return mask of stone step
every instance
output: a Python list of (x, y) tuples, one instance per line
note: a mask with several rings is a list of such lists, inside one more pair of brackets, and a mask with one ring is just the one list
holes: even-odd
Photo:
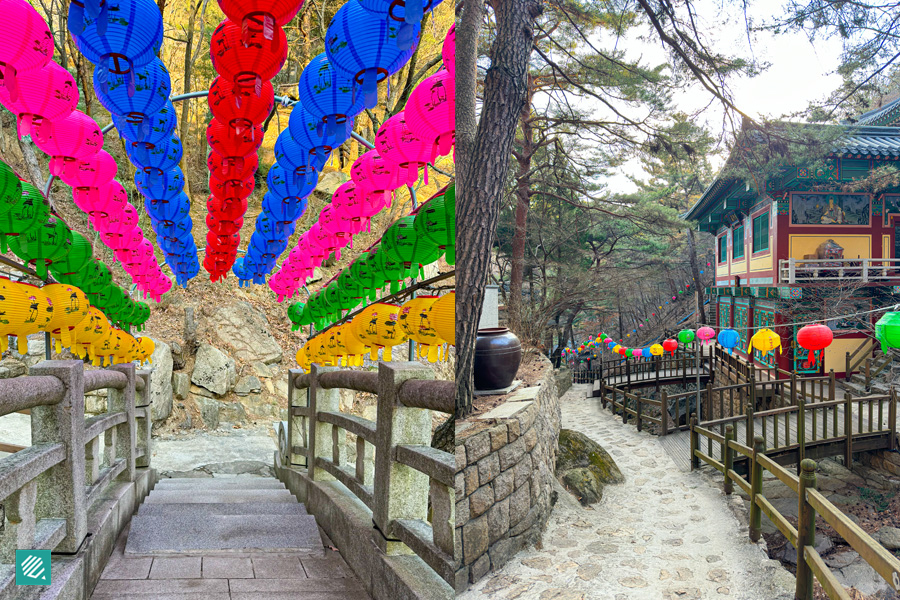
[(139, 507), (137, 514), (145, 516), (194, 515), (198, 520), (210, 515), (308, 515), (307, 510), (303, 504), (263, 502), (264, 503), (240, 503), (220, 504), (198, 503), (163, 504), (159, 503), (143, 504)]
[(283, 489), (277, 490), (273, 489), (265, 490), (211, 490), (205, 491), (189, 489), (183, 490), (160, 490), (154, 489), (144, 502), (169, 504), (190, 503), (297, 503), (296, 498), (287, 490)]
[(281, 481), (273, 478), (256, 478), (169, 478), (161, 479), (156, 485), (154, 489), (175, 490), (194, 489), (199, 490), (242, 489), (251, 490), (256, 489), (260, 490), (269, 489), (286, 489)]
[(156, 516), (136, 515), (132, 519), (125, 550), (125, 555), (165, 555), (199, 553), (277, 552), (300, 551), (321, 551), (323, 546), (315, 518), (308, 515), (211, 515), (198, 519), (194, 514)]

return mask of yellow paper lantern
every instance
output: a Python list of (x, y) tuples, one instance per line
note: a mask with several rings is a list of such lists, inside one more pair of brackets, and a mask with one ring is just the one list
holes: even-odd
[(27, 336), (44, 330), (51, 321), (53, 316), (53, 309), (50, 299), (35, 285), (24, 283), (18, 283), (19, 289), (24, 293), (25, 303), (19, 307), (14, 318), (20, 320), (13, 334), (17, 336), (17, 346), (19, 354), (27, 354)]
[(770, 329), (765, 328), (760, 330), (751, 337), (747, 351), (749, 355), (753, 348), (755, 348), (764, 354), (771, 352), (781, 346), (781, 339), (779, 335)]
[(342, 325), (333, 327), (326, 332), (322, 334), (325, 338), (324, 343), (327, 352), (335, 361), (339, 367), (344, 361), (344, 366), (350, 366), (347, 362), (347, 348), (344, 339), (346, 336)]
[(406, 341), (406, 335), (398, 325), (400, 306), (386, 303), (376, 303), (369, 306), (353, 321), (356, 326), (356, 333), (359, 339), (370, 346), (370, 359), (376, 362), (379, 348), (383, 348), (383, 361), (391, 361), (391, 348)]
[(303, 370), (308, 372), (310, 369), (310, 365), (311, 365), (309, 357), (307, 355), (307, 345), (302, 346), (296, 354), (295, 358), (298, 365)]
[(324, 366), (329, 366), (333, 364), (332, 358), (328, 353), (325, 344), (325, 336), (321, 335), (317, 335), (307, 343), (307, 355), (309, 356), (311, 363), (318, 364)]
[(658, 344), (654, 344), (650, 347), (650, 351), (653, 356), (662, 356), (664, 353), (664, 349), (662, 345)]
[(428, 317), (431, 325), (436, 331), (439, 337), (445, 342), (451, 345), (455, 345), (455, 292), (452, 291), (437, 299), (430, 307)]
[(8, 336), (14, 334), (25, 318), (25, 309), (27, 302), (23, 289), (16, 283), (11, 281), (7, 278), (0, 278), (0, 354), (8, 349)]
[(114, 348), (114, 360), (116, 364), (125, 364), (136, 360), (137, 356), (137, 342), (131, 334), (123, 330), (117, 330), (117, 344)]
[(349, 322), (343, 324), (343, 342), (346, 348), (348, 360), (348, 366), (362, 366), (364, 363), (364, 356), (369, 350), (369, 346), (356, 334), (355, 325), (356, 320), (362, 315), (356, 315), (358, 316)]
[(623, 348), (622, 347), (621, 345), (617, 344), (612, 348), (612, 350), (614, 353), (618, 353), (619, 349)]
[(95, 341), (99, 339), (101, 335), (105, 335), (109, 325), (108, 321), (103, 313), (98, 308), (91, 306), (88, 310), (88, 318), (83, 321), (76, 329), (76, 337), (77, 341), (73, 346), (72, 351), (78, 355), (82, 359), (87, 357), (93, 360), (93, 345)]
[(155, 343), (151, 338), (144, 336), (137, 338), (137, 349), (136, 351), (141, 364), (148, 361), (152, 365), (152, 355), (155, 350)]
[(104, 366), (111, 365), (117, 338), (116, 332), (119, 331), (113, 326), (109, 325), (106, 334), (93, 344), (93, 350), (94, 357), (93, 364), (96, 366)]
[(401, 306), (399, 322), (401, 328), (407, 336), (418, 343), (418, 355), (420, 359), (424, 354), (429, 362), (435, 362), (441, 358), (439, 350), (444, 342), (440, 337), (430, 322), (429, 309), (438, 300), (438, 296), (419, 296), (408, 301)]
[(76, 340), (77, 326), (87, 318), (90, 305), (85, 293), (75, 286), (57, 283), (43, 286), (42, 290), (50, 299), (54, 308), (53, 319), (48, 327), (53, 337), (61, 341), (62, 347), (71, 348)]

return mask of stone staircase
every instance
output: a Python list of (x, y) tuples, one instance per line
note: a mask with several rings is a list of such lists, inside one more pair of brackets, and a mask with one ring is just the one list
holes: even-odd
[(876, 394), (888, 394), (890, 386), (890, 379), (892, 375), (890, 362), (894, 359), (891, 354), (885, 355), (880, 352), (876, 352), (872, 358), (871, 371), (873, 375), (870, 385), (870, 390), (866, 390), (866, 385), (865, 364), (861, 365), (861, 370), (852, 374), (843, 384), (847, 388), (855, 395), (865, 395), (869, 393)]
[(192, 478), (164, 479), (157, 484), (132, 519), (125, 550), (125, 556), (170, 556), (175, 555), (321, 551), (323, 546), (315, 519), (277, 479), (262, 477), (236, 477), (232, 478)]

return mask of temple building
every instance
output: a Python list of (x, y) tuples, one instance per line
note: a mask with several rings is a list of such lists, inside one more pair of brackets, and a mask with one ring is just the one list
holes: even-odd
[[(887, 187), (876, 193), (854, 190), (853, 181), (868, 177), (874, 169), (886, 166), (900, 167), (900, 99), (860, 116), (838, 140), (824, 162), (824, 167), (790, 166), (766, 181), (763, 195), (745, 180), (720, 174), (684, 217), (697, 223), (700, 230), (716, 235), (716, 287), (706, 289), (711, 298), (709, 316), (713, 326), (735, 328), (741, 336), (740, 352), (745, 356), (749, 337), (757, 328), (770, 327), (782, 336), (782, 352), (764, 356), (756, 351), (756, 363), (799, 373), (845, 373), (849, 352), (854, 366), (863, 357), (872, 355), (872, 325), (879, 315), (857, 314), (900, 301), (900, 186)], [(824, 320), (836, 336), (820, 362), (806, 366), (807, 352), (794, 344), (798, 323)]]

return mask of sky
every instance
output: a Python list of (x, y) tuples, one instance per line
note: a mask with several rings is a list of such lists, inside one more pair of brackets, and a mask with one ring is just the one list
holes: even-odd
[[(811, 101), (821, 100), (840, 85), (842, 79), (834, 73), (839, 61), (841, 47), (838, 39), (816, 40), (815, 46), (801, 33), (788, 33), (776, 35), (769, 33), (757, 33), (751, 47), (747, 39), (742, 15), (728, 13), (717, 1), (700, 2), (703, 10), (701, 18), (707, 17), (704, 30), (715, 32), (712, 47), (724, 53), (737, 53), (744, 56), (751, 54), (761, 62), (769, 63), (769, 67), (756, 77), (736, 79), (731, 82), (736, 106), (751, 117), (777, 117), (805, 109)], [(626, 51), (639, 54), (652, 64), (666, 60), (660, 44), (634, 39), (626, 42)], [(634, 159), (622, 167), (623, 174), (609, 178), (607, 184), (612, 192), (630, 192), (636, 189), (625, 173), (640, 177), (641, 170), (638, 161)], [(710, 94), (698, 85), (675, 99), (675, 105), (689, 113), (709, 103)], [(767, 15), (780, 14), (780, 0), (764, 0), (753, 3), (753, 18), (760, 22)], [(711, 108), (705, 115), (707, 125), (715, 134), (722, 131), (722, 111)], [(721, 166), (724, 156), (712, 161), (714, 168)]]

